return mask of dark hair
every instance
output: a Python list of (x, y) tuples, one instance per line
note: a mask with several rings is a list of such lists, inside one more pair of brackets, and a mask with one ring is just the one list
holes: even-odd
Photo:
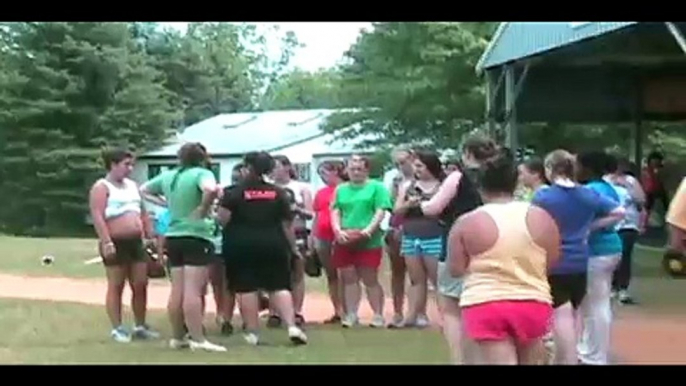
[(446, 166), (453, 165), (459, 167), (457, 168), (461, 168), (461, 162), (457, 159), (449, 159), (444, 162), (444, 166)]
[(329, 171), (335, 171), (340, 179), (343, 181), (347, 181), (349, 180), (344, 162), (336, 160), (328, 160), (323, 162), (319, 165), (318, 170), (322, 170), (323, 169)]
[(191, 167), (207, 167), (209, 162), (209, 158), (206, 149), (202, 144), (197, 142), (184, 144), (178, 151), (178, 156), (181, 166), (186, 168)]
[(518, 184), (518, 176), (516, 164), (512, 157), (506, 151), (483, 163), (481, 167), (481, 190), (486, 193), (502, 193), (513, 194)]
[(472, 154), (478, 162), (484, 162), (497, 156), (500, 155), (497, 144), (489, 137), (482, 135), (472, 135), (464, 142), (463, 151)]
[(243, 163), (250, 169), (251, 174), (255, 177), (260, 178), (264, 175), (270, 173), (274, 169), (275, 163), (275, 158), (268, 153), (263, 151), (248, 152), (244, 157)]
[(289, 175), (291, 179), (295, 179), (297, 178), (297, 174), (294, 169), (291, 162), (287, 156), (283, 155), (275, 155), (274, 157), (273, 155), (273, 160), (280, 163), (282, 166), (290, 168), (289, 169)]
[(577, 156), (577, 162), (579, 166), (579, 180), (584, 182), (601, 179), (607, 170), (608, 157), (606, 153), (601, 151), (588, 151), (582, 153)]
[(635, 168), (633, 163), (626, 157), (621, 156), (617, 158), (617, 170), (619, 173), (632, 175), (633, 177)]
[(542, 159), (537, 157), (533, 157), (528, 159), (522, 163), (526, 169), (532, 173), (537, 175), (541, 181), (548, 182), (545, 174), (545, 170), (544, 163)]
[(436, 152), (424, 150), (420, 150), (415, 153), (416, 158), (425, 165), (427, 169), (433, 176), (433, 177), (442, 181), (445, 177), (445, 172), (444, 172), (442, 163), (440, 160), (439, 156)]
[(133, 152), (127, 149), (119, 148), (113, 149), (107, 149), (102, 152), (102, 159), (106, 170), (110, 171), (112, 165), (117, 164), (125, 160), (134, 158)]
[(348, 164), (351, 162), (362, 162), (366, 169), (371, 169), (371, 161), (368, 157), (361, 155), (357, 154), (353, 154), (349, 160), (348, 159)]
[(619, 162), (617, 157), (611, 154), (606, 154), (605, 169), (605, 173), (617, 173), (619, 169)]
[(238, 163), (232, 168), (232, 172), (239, 172), (246, 166), (242, 163)]
[(575, 173), (574, 156), (566, 150), (560, 149), (551, 152), (545, 157), (544, 164), (545, 168), (551, 170), (552, 174), (573, 179)]
[(659, 151), (653, 151), (649, 153), (646, 160), (649, 162), (653, 160), (663, 161), (664, 159), (664, 155)]

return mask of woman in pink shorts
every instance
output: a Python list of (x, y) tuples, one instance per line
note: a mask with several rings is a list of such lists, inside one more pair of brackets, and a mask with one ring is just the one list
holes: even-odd
[(485, 205), (462, 216), (451, 229), (448, 241), (450, 272), (453, 276), (465, 276), (460, 302), (464, 328), (468, 338), (477, 343), (478, 357), (483, 364), (535, 364), (539, 362), (542, 339), (549, 329), (552, 315), (552, 299), (546, 272), (559, 257), (560, 239), (559, 232), (555, 222), (547, 212), (526, 202), (514, 201), (514, 194), (518, 178), (516, 166), (510, 156), (502, 155), (482, 166), (481, 192)]

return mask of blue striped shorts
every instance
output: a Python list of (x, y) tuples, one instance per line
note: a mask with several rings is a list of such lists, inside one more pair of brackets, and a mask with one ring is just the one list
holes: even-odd
[(443, 246), (443, 237), (430, 238), (428, 239), (410, 236), (402, 236), (401, 252), (404, 257), (422, 257), (438, 259), (442, 252)]

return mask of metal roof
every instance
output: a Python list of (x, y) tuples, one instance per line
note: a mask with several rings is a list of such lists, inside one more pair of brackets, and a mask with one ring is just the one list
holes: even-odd
[(319, 110), (289, 110), (245, 113), (223, 114), (207, 119), (188, 127), (175, 138), (171, 139), (169, 144), (159, 149), (144, 154), (141, 158), (152, 157), (175, 157), (179, 148), (186, 142), (199, 142), (206, 146), (209, 153), (216, 155), (240, 155), (257, 150), (271, 151), (314, 139), (324, 135), (319, 126), (325, 122), (327, 117), (338, 110), (317, 109)]
[(541, 53), (585, 40), (637, 24), (637, 22), (502, 22), (498, 27), (492, 39), (476, 65), (476, 69), (479, 74), (485, 69), (495, 67), (513, 61), (536, 55)]

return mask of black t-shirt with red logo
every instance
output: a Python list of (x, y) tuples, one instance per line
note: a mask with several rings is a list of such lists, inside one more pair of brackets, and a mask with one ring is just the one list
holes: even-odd
[(276, 243), (280, 247), (287, 248), (287, 241), (283, 232), (282, 223), (286, 220), (292, 220), (293, 216), (290, 199), (287, 192), (282, 188), (264, 181), (245, 181), (245, 182), (225, 188), (220, 205), (231, 212), (230, 222), (223, 228), (223, 247), (225, 251), (236, 248), (240, 249), (249, 248), (256, 245), (259, 247), (268, 245), (274, 247)]

